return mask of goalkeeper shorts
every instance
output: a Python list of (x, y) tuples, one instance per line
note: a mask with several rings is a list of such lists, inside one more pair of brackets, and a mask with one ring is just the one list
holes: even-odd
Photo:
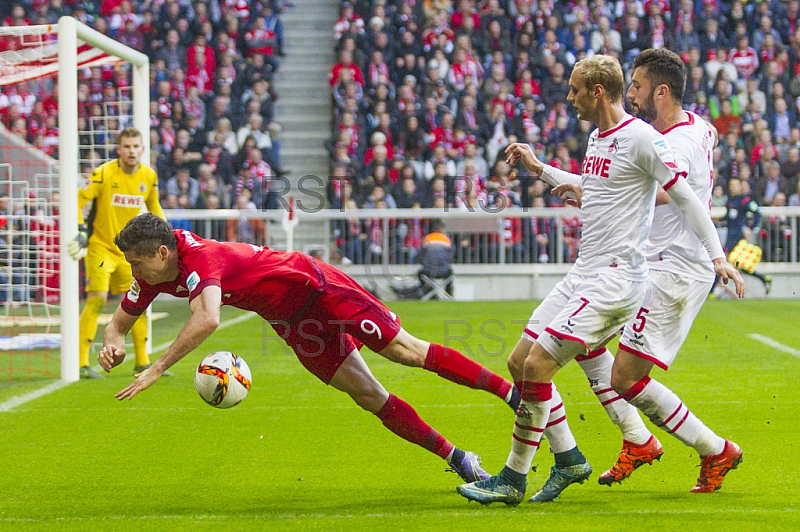
[(101, 246), (89, 244), (85, 258), (86, 282), (86, 291), (106, 293), (111, 290), (112, 294), (117, 294), (127, 291), (130, 287), (133, 280), (131, 268), (122, 255), (112, 252)]

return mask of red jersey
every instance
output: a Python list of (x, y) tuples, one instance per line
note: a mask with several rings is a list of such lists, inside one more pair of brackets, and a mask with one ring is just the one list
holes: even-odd
[(254, 312), (269, 321), (293, 321), (310, 297), (326, 285), (326, 276), (322, 269), (330, 268), (299, 252), (287, 253), (245, 243), (221, 242), (201, 238), (187, 230), (173, 230), (177, 240), (178, 262), (180, 273), (174, 281), (150, 285), (141, 279), (136, 279), (121, 302), (122, 309), (130, 315), (141, 315), (159, 293), (167, 293), (177, 297), (188, 297), (191, 301), (207, 286), (220, 286), (222, 291), (222, 304)]

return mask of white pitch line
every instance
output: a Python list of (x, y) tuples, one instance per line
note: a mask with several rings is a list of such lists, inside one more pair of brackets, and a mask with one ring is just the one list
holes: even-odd
[[(59, 380), (51, 383), (39, 389), (17, 397), (14, 397), (0, 404), (0, 412), (7, 412), (16, 407), (43, 396), (51, 393), (73, 383), (65, 381)], [(221, 323), (217, 329), (220, 330), (245, 321), (254, 317), (255, 313), (249, 312)], [(160, 353), (172, 344), (172, 341), (165, 342), (153, 348), (152, 354)], [(100, 366), (95, 366), (95, 371), (101, 370)], [(126, 361), (132, 358), (128, 357)]]
[(766, 337), (756, 333), (747, 334), (749, 337), (767, 345), (776, 349), (783, 352), (790, 354), (796, 357), (800, 358), (800, 350), (795, 349), (791, 347), (784, 345), (768, 337)]
[[(110, 515), (94, 517), (74, 516), (62, 516), (43, 518), (19, 517), (0, 517), (0, 522), (17, 523), (71, 522), (177, 520), (220, 521), (234, 519), (263, 520), (331, 519), (340, 519), (345, 520), (360, 519), (468, 517), (491, 515), (491, 510), (476, 507), (475, 511), (454, 510), (449, 512), (443, 511), (419, 512), (382, 512), (358, 514), (342, 513), (289, 513), (246, 515), (204, 514), (195, 515), (191, 514), (181, 515), (174, 514), (162, 515)], [(664, 509), (593, 511), (581, 512), (582, 515), (607, 516), (617, 516), (704, 515), (710, 514), (723, 515), (729, 514), (750, 515), (766, 514), (773, 515), (798, 513), (798, 508), (749, 508), (695, 509), (682, 508), (678, 509)], [(525, 516), (551, 516), (556, 514), (549, 511), (538, 511), (525, 508)]]
[(13, 397), (9, 400), (0, 404), (0, 412), (7, 412), (12, 409), (23, 404), (55, 391), (72, 383), (68, 381), (57, 380), (44, 387), (21, 396)]

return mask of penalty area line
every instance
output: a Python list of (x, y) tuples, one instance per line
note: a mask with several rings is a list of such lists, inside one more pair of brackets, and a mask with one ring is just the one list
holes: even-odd
[(800, 350), (795, 349), (791, 347), (784, 345), (776, 341), (771, 338), (755, 333), (751, 333), (747, 335), (747, 336), (766, 345), (783, 352), (794, 356), (800, 358)]
[[(20, 396), (14, 397), (0, 404), (0, 413), (5, 412), (46, 395), (56, 391), (69, 385), (76, 381), (70, 382), (61, 380), (57, 380), (48, 384), (41, 388)], [(217, 329), (217, 331), (243, 322), (257, 315), (251, 312), (246, 313), (221, 323)], [(151, 355), (158, 354), (164, 351), (173, 341), (165, 342), (154, 347)], [(103, 369), (98, 365), (93, 368), (98, 372)], [(127, 357), (123, 363), (134, 357)]]

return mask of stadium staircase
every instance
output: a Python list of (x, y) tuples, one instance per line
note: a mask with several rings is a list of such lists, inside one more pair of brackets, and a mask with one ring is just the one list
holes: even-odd
[[(328, 81), (328, 74), (335, 61), (333, 27), (338, 16), (340, 0), (303, 0), (294, 3), (294, 8), (281, 14), (284, 27), (284, 45), (286, 57), (282, 59), (282, 65), (275, 77), (274, 86), (280, 97), (276, 107), (276, 121), (282, 125), (281, 142), (281, 166), (291, 172), (288, 178), (296, 199), (302, 199), (305, 195), (297, 190), (299, 180), (307, 175), (319, 176), (322, 180), (315, 184), (313, 180), (305, 179), (303, 187), (325, 195), (325, 184), (329, 171), (329, 156), (323, 144), (329, 138), (332, 114), (331, 93)], [(319, 200), (308, 197), (306, 205), (317, 205)]]

